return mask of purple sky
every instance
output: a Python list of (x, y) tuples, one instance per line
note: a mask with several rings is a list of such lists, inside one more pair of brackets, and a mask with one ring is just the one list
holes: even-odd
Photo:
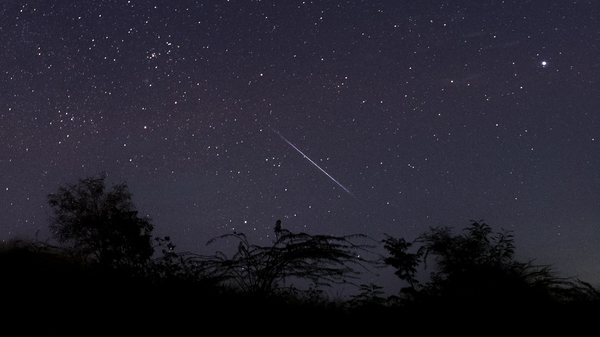
[[(276, 219), (293, 232), (339, 235), (359, 233), (381, 240), (384, 233), (412, 240), (432, 226), (451, 226), (460, 229), (481, 218), (496, 231), (504, 228), (515, 232), (518, 259), (553, 264), (560, 273), (600, 285), (600, 96), (599, 92), (600, 8), (594, 1), (30, 1), (8, 1), (0, 3), (0, 146), (0, 240), (18, 237), (49, 239), (47, 195), (64, 185), (106, 170), (109, 184), (127, 182), (138, 210), (154, 219), (155, 235), (170, 235), (180, 251), (211, 252), (220, 247), (204, 246), (211, 237), (235, 231), (247, 233), (256, 244), (269, 244)], [(387, 274), (369, 281), (384, 285), (397, 281)]]

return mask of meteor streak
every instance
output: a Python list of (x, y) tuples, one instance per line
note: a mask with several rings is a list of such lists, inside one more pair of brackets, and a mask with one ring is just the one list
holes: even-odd
[(272, 129), (276, 134), (292, 147), (297, 151), (306, 159), (315, 166), (322, 172), (332, 180), (345, 191), (349, 194), (354, 198), (358, 200), (351, 192), (335, 179), (318, 165), (300, 150), (294, 145), (285, 138), (277, 131), (273, 129)]

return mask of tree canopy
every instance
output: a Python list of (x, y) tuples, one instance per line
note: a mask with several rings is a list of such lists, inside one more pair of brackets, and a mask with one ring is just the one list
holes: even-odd
[(52, 209), (52, 215), (50, 219), (50, 229), (53, 237), (61, 243), (71, 244), (75, 252), (83, 257), (108, 266), (138, 265), (150, 259), (154, 251), (151, 240), (151, 234), (153, 226), (149, 217), (139, 217), (136, 209), (131, 200), (131, 196), (125, 183), (114, 185), (110, 191), (106, 190), (105, 184), (106, 174), (102, 172), (98, 178), (90, 177), (81, 180), (75, 185), (68, 184), (64, 187), (59, 187), (57, 193), (48, 194), (48, 202)]

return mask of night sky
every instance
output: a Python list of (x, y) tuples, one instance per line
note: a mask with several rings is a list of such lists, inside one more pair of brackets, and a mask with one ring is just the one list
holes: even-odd
[[(47, 195), (60, 187), (106, 170), (109, 185), (126, 181), (140, 214), (152, 217), (156, 236), (170, 235), (178, 251), (213, 252), (224, 247), (204, 245), (212, 237), (234, 231), (246, 233), (255, 244), (269, 245), (277, 218), (292, 232), (338, 235), (362, 233), (381, 241), (384, 233), (412, 240), (432, 226), (453, 226), (458, 232), (473, 220), (483, 220), (495, 230), (514, 230), (518, 259), (553, 265), (563, 276), (576, 276), (597, 286), (600, 282), (600, 8), (596, 1), (196, 1), (7, 1), (0, 3), (0, 183), (0, 239), (27, 238), (49, 239)], [(368, 281), (382, 285), (395, 277), (373, 277)]]

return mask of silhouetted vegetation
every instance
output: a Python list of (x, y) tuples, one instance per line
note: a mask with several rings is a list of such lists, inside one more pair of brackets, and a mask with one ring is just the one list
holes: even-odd
[(69, 185), (59, 188), (57, 193), (48, 195), (48, 199), (53, 213), (50, 219), (50, 228), (54, 238), (61, 244), (67, 243), (72, 245), (73, 251), (84, 258), (95, 260), (102, 265), (111, 266), (138, 266), (143, 264), (153, 255), (153, 248), (151, 242), (151, 234), (153, 227), (148, 217), (139, 217), (125, 183), (116, 185), (109, 192), (105, 191), (105, 182), (106, 174), (102, 173), (99, 178), (87, 178), (79, 181), (78, 185)]
[(311, 235), (304, 233), (294, 233), (276, 226), (275, 230), (276, 238), (271, 246), (264, 247), (250, 244), (245, 235), (240, 233), (228, 234), (210, 240), (209, 244), (221, 239), (232, 238), (239, 241), (237, 252), (230, 259), (220, 251), (212, 256), (198, 257), (194, 259), (203, 270), (203, 274), (229, 284), (233, 284), (241, 290), (247, 292), (272, 293), (288, 280), (307, 280), (317, 287), (348, 282), (353, 279), (357, 279), (360, 273), (352, 267), (365, 267), (370, 262), (360, 257), (361, 253), (367, 253), (374, 246), (354, 244), (350, 240), (367, 238), (361, 235), (338, 237), (326, 235)]
[[(402, 239), (387, 238), (385, 247), (390, 253), (391, 257), (385, 259), (386, 263), (397, 269), (396, 275), (408, 283), (408, 287), (403, 288), (397, 302), (398, 306), (418, 310), (424, 310), (439, 314), (446, 312), (445, 316), (468, 315), (475, 317), (494, 315), (509, 315), (529, 311), (530, 316), (565, 309), (564, 305), (577, 303), (581, 306), (586, 306), (592, 303), (598, 304), (599, 292), (588, 284), (579, 280), (561, 277), (549, 266), (535, 265), (532, 261), (520, 262), (514, 259), (515, 248), (513, 234), (507, 231), (495, 232), (484, 222), (473, 222), (470, 226), (464, 229), (462, 234), (453, 234), (451, 227), (440, 227), (432, 228), (418, 237), (413, 243), (407, 243)], [(437, 271), (431, 272), (429, 281), (424, 284), (417, 282), (414, 277), (418, 265), (422, 264), (427, 270), (427, 262), (433, 256)], [(422, 244), (414, 254), (406, 251), (414, 244)]]
[[(121, 310), (139, 309), (151, 307), (172, 308), (195, 302), (191, 315), (215, 317), (225, 314), (250, 320), (272, 317), (273, 324), (283, 324), (291, 314), (296, 319), (309, 318), (313, 322), (348, 322), (367, 319), (394, 320), (400, 317), (413, 323), (436, 317), (480, 316), (519, 311), (569, 313), (598, 309), (600, 294), (593, 286), (580, 280), (560, 277), (551, 267), (516, 261), (514, 238), (510, 231), (495, 232), (484, 222), (474, 222), (457, 235), (448, 227), (432, 227), (412, 242), (386, 235), (382, 243), (388, 255), (368, 260), (376, 246), (355, 243), (370, 239), (363, 235), (337, 236), (293, 233), (276, 222), (273, 244), (265, 246), (251, 244), (243, 233), (226, 234), (212, 239), (208, 243), (234, 239), (238, 247), (230, 257), (219, 251), (209, 256), (177, 252), (169, 237), (151, 239), (153, 227), (148, 217), (138, 217), (126, 184), (115, 185), (108, 193), (104, 185), (106, 174), (96, 178), (83, 179), (76, 185), (68, 185), (47, 197), (53, 214), (49, 221), (52, 234), (62, 247), (38, 241), (13, 240), (0, 245), (0, 263), (5, 289), (39, 289), (47, 295), (31, 295), (28, 301), (58, 302), (97, 309), (102, 305), (128, 304)], [(386, 297), (383, 287), (374, 283), (358, 285), (359, 293), (348, 300), (330, 299), (322, 289), (337, 284), (354, 285), (372, 266), (393, 266), (396, 276), (406, 285), (399, 294)], [(419, 270), (427, 270), (434, 265), (428, 281), (419, 276)], [(311, 286), (303, 291), (290, 284), (303, 282)], [(165, 319), (183, 315), (166, 310), (163, 315)], [(153, 257), (156, 248), (163, 254)]]
[(402, 280), (406, 281), (410, 286), (411, 291), (415, 291), (415, 286), (419, 284), (416, 278), (417, 268), (420, 264), (420, 260), (424, 252), (424, 247), (422, 247), (415, 253), (408, 253), (407, 251), (412, 245), (412, 243), (407, 242), (402, 238), (397, 239), (386, 235), (386, 239), (383, 240), (384, 248), (389, 252), (390, 256), (384, 258), (384, 263), (398, 269), (394, 274)]

